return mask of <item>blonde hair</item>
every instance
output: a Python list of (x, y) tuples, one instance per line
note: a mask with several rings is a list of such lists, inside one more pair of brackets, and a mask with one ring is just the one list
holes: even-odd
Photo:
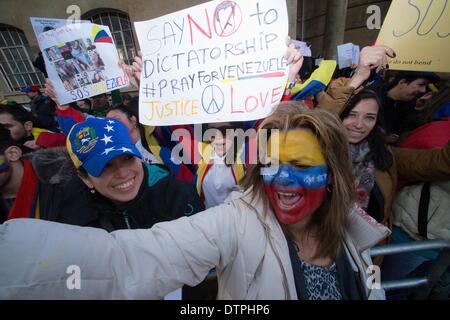
[[(330, 257), (334, 259), (340, 254), (342, 246), (347, 213), (350, 209), (355, 197), (354, 183), (351, 168), (351, 157), (348, 142), (340, 119), (330, 112), (319, 109), (310, 109), (301, 102), (297, 101), (281, 102), (274, 112), (261, 123), (258, 133), (258, 140), (270, 138), (270, 129), (277, 129), (281, 131), (286, 131), (299, 128), (309, 129), (318, 140), (325, 156), (329, 177), (326, 197), (321, 206), (314, 214), (307, 229), (312, 230), (319, 243), (316, 257)], [(252, 188), (253, 198), (259, 197), (264, 202), (265, 214), (270, 203), (264, 189), (261, 173), (262, 165), (259, 161), (250, 170), (241, 183), (245, 190)], [(262, 129), (269, 130), (268, 134), (264, 136), (260, 133)]]

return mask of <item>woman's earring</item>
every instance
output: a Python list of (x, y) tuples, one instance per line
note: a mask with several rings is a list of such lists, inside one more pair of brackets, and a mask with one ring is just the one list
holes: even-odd
[(332, 185), (330, 184), (328, 184), (326, 188), (326, 189), (330, 194), (332, 191)]
[(96, 192), (94, 188), (90, 189), (91, 194), (95, 194)]

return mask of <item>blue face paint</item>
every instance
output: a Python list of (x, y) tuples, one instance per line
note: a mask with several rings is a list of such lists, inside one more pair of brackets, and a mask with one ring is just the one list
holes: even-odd
[(327, 171), (327, 166), (322, 165), (311, 167), (304, 169), (296, 168), (290, 165), (282, 164), (284, 165), (279, 165), (277, 172), (273, 174), (267, 174), (263, 175), (263, 180), (265, 184), (271, 184), (279, 186), (277, 187), (290, 188), (298, 188), (313, 189), (324, 188), (326, 185), (328, 176)]

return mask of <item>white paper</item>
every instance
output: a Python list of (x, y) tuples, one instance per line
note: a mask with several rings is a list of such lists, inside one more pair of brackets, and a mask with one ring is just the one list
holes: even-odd
[(230, 121), (242, 121), (263, 118), (269, 114), (282, 97), (287, 77), (286, 45), (285, 40), (288, 33), (288, 23), (287, 10), (285, 1), (260, 0), (256, 2), (243, 0), (229, 1), (217, 1), (209, 2), (148, 21), (134, 23), (143, 56), (143, 68), (140, 85), (140, 121), (147, 125), (167, 125)]
[(352, 65), (353, 53), (353, 44), (351, 43), (348, 43), (337, 46), (338, 61), (339, 69), (341, 69), (349, 67)]
[(37, 39), (44, 58), (48, 75), (57, 93), (59, 104), (65, 104), (128, 86), (129, 81), (118, 64), (119, 58), (109, 27), (88, 23), (66, 25), (40, 34)]
[(337, 47), (338, 55), (338, 61), (339, 69), (356, 66), (359, 62), (359, 55), (360, 49), (358, 45), (354, 45), (353, 43), (345, 43), (347, 44), (340, 45)]
[(310, 47), (308, 46), (306, 42), (301, 41), (297, 40), (291, 40), (290, 43), (292, 43), (296, 45), (297, 49), (301, 52), (304, 57), (311, 57), (312, 55)]

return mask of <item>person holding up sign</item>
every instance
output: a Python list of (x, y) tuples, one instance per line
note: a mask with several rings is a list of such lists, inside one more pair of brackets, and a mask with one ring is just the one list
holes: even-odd
[[(190, 160), (194, 158), (194, 154), (198, 152), (202, 160), (197, 163), (193, 163), (193, 182), (197, 189), (199, 196), (204, 200), (206, 208), (212, 207), (223, 203), (233, 189), (239, 183), (246, 173), (246, 146), (243, 141), (234, 141), (234, 129), (244, 129), (246, 124), (239, 122), (222, 122), (220, 123), (212, 123), (206, 124), (207, 129), (203, 136), (207, 136), (206, 141), (197, 141), (193, 133), (191, 126), (164, 126), (159, 132), (164, 134), (144, 134), (148, 145), (151, 145), (150, 141), (155, 138), (167, 147), (171, 139), (172, 133), (177, 129), (184, 129), (189, 141), (182, 144), (184, 152), (191, 155)], [(119, 64), (130, 79), (130, 83), (139, 88), (140, 76), (142, 69), (142, 63), (141, 52), (135, 58), (132, 66), (126, 65), (123, 60)], [(149, 133), (151, 127), (143, 125), (145, 132)], [(172, 159), (170, 159), (169, 165), (171, 165)], [(174, 144), (169, 146), (173, 148)]]
[[(338, 118), (326, 111), (308, 108), (299, 103), (291, 102), (279, 106), (260, 126), (259, 137), (268, 144), (264, 156), (242, 182), (242, 191), (233, 195), (233, 200), (193, 216), (158, 224), (147, 230), (124, 230), (108, 233), (98, 229), (82, 228), (42, 221), (21, 219), (7, 222), (0, 226), (0, 261), (8, 261), (8, 268), (0, 268), (0, 298), (117, 299), (158, 299), (184, 284), (195, 285), (203, 280), (211, 268), (216, 267), (219, 285), (218, 299), (384, 299), (384, 293), (374, 277), (367, 275), (367, 267), (373, 264), (367, 249), (390, 232), (353, 205), (354, 186), (350, 166), (350, 154), (344, 130)], [(80, 290), (67, 290), (66, 270), (69, 265), (76, 265), (81, 269)], [(72, 131), (81, 139), (93, 138), (84, 134), (83, 127), (78, 127)], [(96, 162), (86, 169), (98, 171)], [(73, 146), (77, 146), (71, 133), (69, 140)], [(45, 268), (40, 267), (39, 261), (45, 261)], [(116, 186), (126, 189), (128, 184)]]

